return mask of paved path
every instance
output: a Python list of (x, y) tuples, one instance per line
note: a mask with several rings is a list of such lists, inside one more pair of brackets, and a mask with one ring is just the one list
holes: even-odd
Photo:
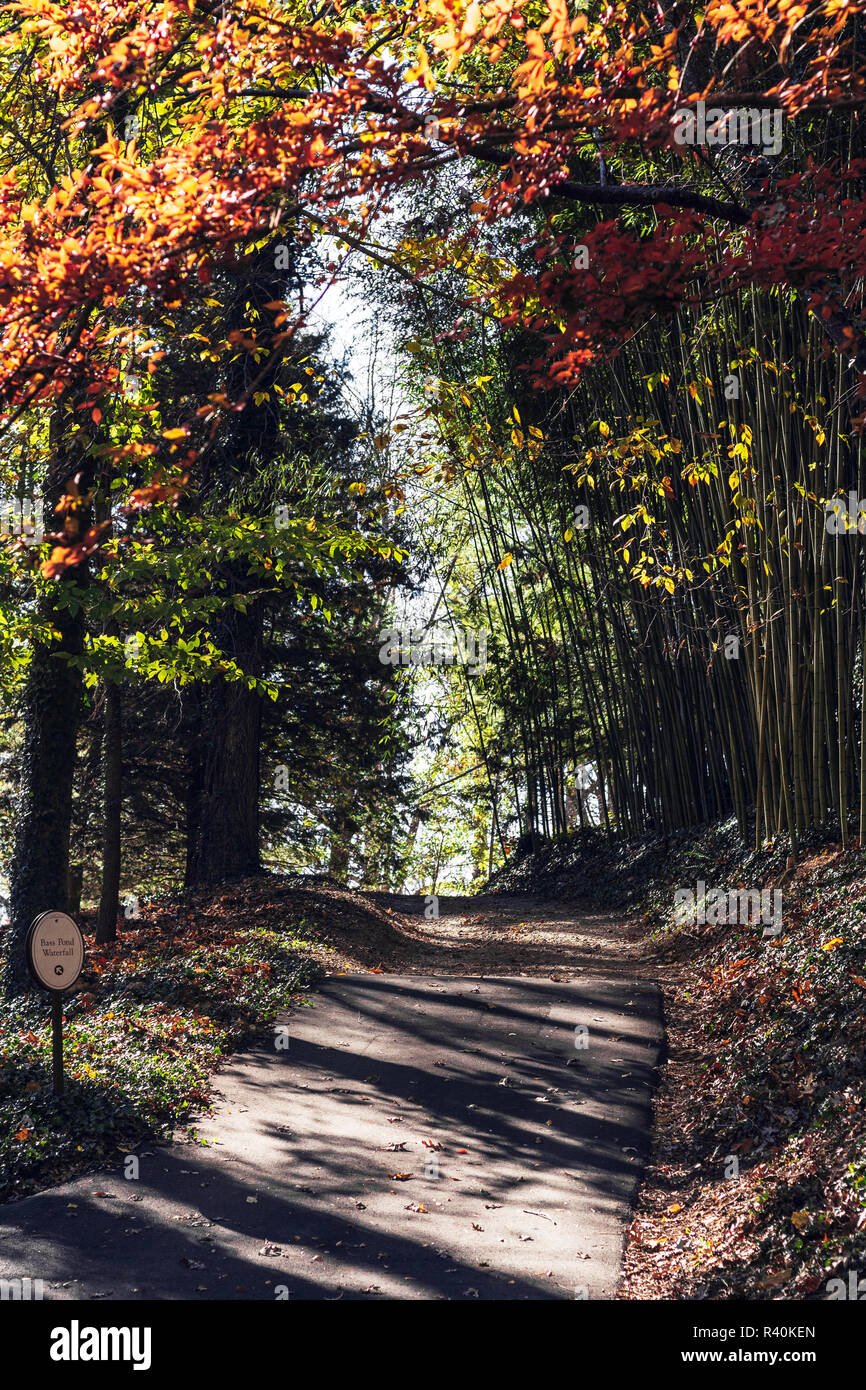
[[(218, 1073), (215, 1111), (196, 1131), (209, 1142), (141, 1151), (139, 1180), (124, 1180), (121, 1154), (116, 1171), (77, 1180), (0, 1209), (0, 1276), (43, 1278), (46, 1298), (317, 1299), (559, 1299), (611, 1297), (615, 1289), (627, 1216), (648, 1147), (651, 1097), (662, 1033), (658, 991), (623, 974), (581, 974), (578, 980), (369, 974), (329, 978), (306, 1010), (283, 1017), (291, 1040), (287, 1051), (265, 1046), (238, 1055)], [(586, 1028), (586, 1049), (575, 1049), (575, 1027)]]

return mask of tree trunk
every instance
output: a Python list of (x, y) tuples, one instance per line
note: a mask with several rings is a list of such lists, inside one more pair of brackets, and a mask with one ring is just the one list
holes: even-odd
[(329, 876), (340, 882), (346, 882), (349, 865), (352, 840), (357, 828), (356, 824), (346, 811), (338, 815), (332, 837), (328, 869)]
[(47, 614), (57, 634), (48, 644), (35, 646), (27, 679), (23, 708), (24, 736), (14, 854), (10, 878), (10, 924), (4, 943), (4, 990), (8, 998), (28, 991), (32, 986), (24, 958), (25, 938), (32, 920), (39, 913), (53, 909), (66, 910), (69, 843), (76, 750), (76, 733), (80, 716), (81, 674), (64, 657), (80, 654), (83, 644), (83, 612), (72, 613), (51, 601)]
[(119, 685), (108, 681), (105, 691), (103, 738), (104, 783), (103, 808), (103, 854), (101, 892), (95, 938), (98, 944), (114, 941), (116, 937), (121, 866), (122, 743), (122, 697)]
[[(19, 782), (18, 815), (10, 880), (10, 925), (3, 942), (3, 987), (7, 998), (27, 992), (33, 987), (23, 958), (26, 935), (33, 918), (43, 910), (68, 910), (69, 847), (77, 733), (81, 712), (82, 676), (69, 660), (83, 653), (85, 628), (84, 607), (78, 602), (65, 603), (71, 588), (88, 584), (89, 570), (86, 563), (65, 571), (40, 602), (39, 618), (54, 631), (48, 642), (34, 644), (22, 705), (24, 733)], [(77, 477), (81, 495), (86, 494), (92, 477), (92, 462), (85, 452), (92, 442), (86, 430), (78, 431), (70, 448), (65, 431), (70, 417), (74, 418), (76, 398), (57, 404), (49, 432), (51, 460), (43, 486), (43, 516), (52, 518), (71, 478)], [(80, 535), (90, 526), (91, 512), (85, 505), (74, 518)]]
[(80, 912), (83, 887), (83, 880), (84, 866), (80, 863), (70, 863), (67, 874), (67, 912), (76, 920)]
[[(201, 725), (199, 734), (200, 786), (188, 803), (188, 824), (191, 835), (187, 850), (186, 887), (213, 885), (227, 879), (249, 876), (260, 871), (260, 752), (261, 697), (241, 681), (228, 681), (218, 678), (201, 690)], [(219, 645), (247, 675), (260, 675), (262, 638), (260, 613), (253, 606), (246, 614), (231, 610), (219, 633)]]

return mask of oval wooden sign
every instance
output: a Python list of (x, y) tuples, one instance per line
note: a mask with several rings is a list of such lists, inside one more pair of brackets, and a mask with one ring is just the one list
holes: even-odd
[(61, 911), (49, 911), (38, 915), (29, 929), (26, 946), (28, 964), (35, 979), (46, 988), (54, 990), (67, 989), (76, 982), (82, 970), (84, 958), (84, 941), (80, 929), (70, 916)]

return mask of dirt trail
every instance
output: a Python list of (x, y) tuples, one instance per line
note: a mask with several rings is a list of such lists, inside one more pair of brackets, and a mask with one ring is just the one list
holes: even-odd
[(424, 918), (424, 899), (378, 898), (371, 942), (395, 947), (379, 967), (342, 970), (339, 951), (331, 960), (333, 973), (307, 1003), (276, 1020), (274, 1040), (232, 1057), (216, 1076), (213, 1111), (196, 1125), (192, 1141), (141, 1152), (139, 1180), (124, 1181), (123, 1164), (12, 1204), (0, 1210), (0, 1277), (41, 1278), (49, 1299), (593, 1299), (613, 1297), (620, 1273), (624, 1235), (649, 1146), (652, 1096), (662, 1032), (658, 989), (640, 976), (633, 934), (573, 905), (512, 898), (439, 899), (440, 918)]
[(410, 973), (557, 976), (567, 979), (589, 969), (615, 975), (639, 973), (641, 958), (640, 936), (634, 923), (620, 922), (573, 901), (508, 895), (444, 896), (436, 900), (439, 917), (425, 917), (425, 905), (431, 901), (423, 897), (369, 892), (360, 895), (397, 914), (410, 933), (405, 951), (393, 965)]

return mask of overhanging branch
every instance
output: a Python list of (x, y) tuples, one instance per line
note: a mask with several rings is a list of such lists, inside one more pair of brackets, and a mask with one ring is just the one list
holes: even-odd
[[(648, 207), (663, 205), (688, 209), (722, 219), (736, 225), (743, 225), (749, 221), (751, 213), (737, 204), (674, 185), (617, 185), (583, 184), (566, 179), (550, 182), (549, 195), (601, 206), (623, 207), (627, 206)], [(512, 156), (494, 146), (486, 144), (473, 144), (465, 153), (503, 168), (511, 162)]]

